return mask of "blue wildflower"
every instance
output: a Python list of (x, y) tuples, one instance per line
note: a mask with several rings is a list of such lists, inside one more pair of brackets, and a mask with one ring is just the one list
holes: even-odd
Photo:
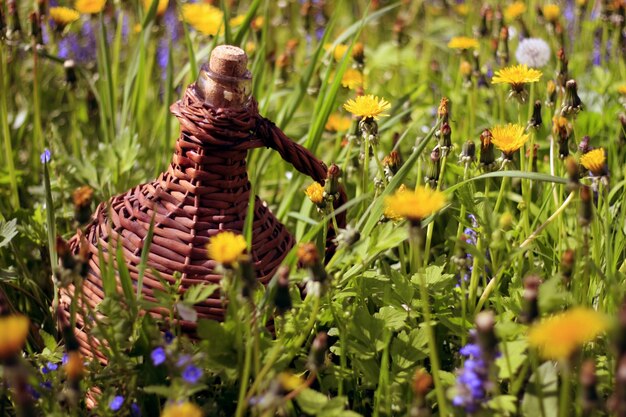
[(182, 376), (185, 381), (191, 384), (195, 383), (201, 378), (203, 374), (201, 369), (200, 369), (194, 365), (190, 364), (183, 371)]
[(40, 160), (42, 164), (46, 164), (50, 162), (51, 158), (51, 153), (49, 149), (47, 147), (42, 154), (40, 156)]
[(167, 345), (171, 344), (175, 338), (175, 337), (170, 331), (166, 331), (164, 334), (164, 340)]
[(46, 390), (48, 390), (52, 389), (52, 385), (51, 381), (44, 381), (39, 384), (40, 387)]
[(151, 353), (151, 357), (152, 361), (155, 366), (158, 366), (165, 362), (166, 358), (166, 354), (165, 350), (161, 347), (156, 347)]
[(55, 363), (49, 362), (44, 366), (42, 367), (41, 371), (43, 374), (47, 374), (51, 372), (55, 371), (58, 369), (58, 365)]
[(109, 403), (109, 409), (114, 412), (119, 410), (122, 406), (124, 402), (124, 397), (120, 395), (116, 395)]
[(463, 367), (460, 371), (456, 383), (456, 394), (453, 399), (453, 406), (464, 408), (467, 413), (475, 413), (479, 409), (481, 404), (485, 402), (487, 398), (487, 393), (491, 384), (489, 380), (489, 367), (484, 357), (482, 350), (478, 344), (473, 343), (469, 343), (460, 350), (461, 355), (467, 358), (464, 363)]
[(62, 356), (62, 363), (63, 365), (67, 364), (68, 360), (68, 356), (67, 353), (64, 353)]
[(130, 409), (131, 407), (131, 415), (134, 417), (141, 417), (141, 410), (138, 404), (136, 403), (132, 403)]

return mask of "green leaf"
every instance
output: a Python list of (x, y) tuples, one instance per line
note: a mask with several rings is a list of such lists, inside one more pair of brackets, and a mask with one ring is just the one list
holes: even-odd
[(499, 379), (505, 379), (510, 378), (518, 373), (517, 372), (526, 359), (527, 340), (517, 340), (519, 341), (505, 342), (501, 342), (506, 344), (506, 349), (502, 349), (502, 356), (495, 361), (499, 369)]
[(11, 241), (18, 233), (17, 226), (17, 219), (14, 219), (7, 222), (0, 222), (0, 248), (7, 246)]
[(317, 415), (324, 407), (324, 405), (328, 402), (328, 398), (323, 394), (317, 391), (307, 388), (300, 393), (295, 399), (296, 402), (303, 412), (307, 414)]
[[(522, 414), (527, 417), (545, 416), (546, 417), (558, 417), (557, 379), (557, 373), (556, 366), (551, 362), (546, 362), (539, 367), (537, 372), (534, 372), (525, 388), (526, 390), (522, 402)], [(541, 410), (542, 404), (545, 415)]]
[(488, 402), (487, 406), (491, 409), (500, 413), (497, 415), (508, 416), (517, 413), (517, 397), (512, 395), (501, 395), (495, 397)]
[(210, 297), (220, 286), (219, 284), (198, 284), (192, 286), (188, 288), (184, 295), (183, 299), (186, 304), (190, 305), (194, 305), (200, 302), (204, 301)]
[(384, 306), (376, 313), (374, 315), (375, 318), (382, 320), (384, 326), (393, 331), (398, 331), (402, 329), (405, 325), (405, 320), (407, 319), (408, 315), (407, 311), (397, 308), (390, 306)]

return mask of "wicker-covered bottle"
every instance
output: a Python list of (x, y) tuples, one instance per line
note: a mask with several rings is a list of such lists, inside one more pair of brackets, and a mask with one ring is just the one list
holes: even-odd
[[(212, 51), (210, 62), (203, 66), (197, 81), (186, 89), (183, 98), (171, 106), (171, 111), (180, 120), (180, 133), (169, 169), (152, 182), (140, 185), (99, 205), (90, 223), (71, 240), (71, 247), (76, 253), (81, 245), (88, 245), (88, 272), (83, 285), (84, 298), (94, 309), (104, 298), (99, 262), (99, 249), (103, 254), (103, 260), (116, 259), (117, 247), (121, 246), (131, 277), (136, 283), (142, 248), (154, 217), (154, 232), (142, 289), (144, 299), (154, 300), (153, 291), (162, 287), (150, 269), (156, 270), (163, 279), (174, 283), (173, 275), (177, 272), (182, 274), (181, 292), (197, 283), (218, 282), (221, 277), (215, 272), (216, 262), (208, 258), (206, 245), (211, 237), (222, 231), (242, 232), (249, 205), (251, 188), (246, 169), (247, 150), (265, 146), (277, 150), (284, 159), (300, 171), (323, 183), (326, 176), (326, 167), (307, 150), (289, 139), (271, 122), (258, 114), (257, 103), (250, 95), (251, 75), (247, 69), (247, 57), (242, 49), (231, 46), (218, 46)], [(265, 284), (269, 281), (294, 243), (293, 238), (262, 201), (256, 196), (255, 200), (251, 255), (259, 281)], [(94, 340), (88, 336), (90, 323), (84, 323), (84, 311), (77, 316), (77, 336), (84, 354), (99, 354)], [(224, 307), (216, 295), (196, 306), (199, 318), (223, 319)], [(62, 302), (67, 312), (75, 290), (71, 287), (62, 293)], [(182, 321), (183, 330), (194, 332), (195, 324)]]

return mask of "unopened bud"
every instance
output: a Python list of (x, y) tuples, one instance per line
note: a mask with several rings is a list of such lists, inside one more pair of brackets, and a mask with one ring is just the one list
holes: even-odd
[(278, 277), (276, 291), (274, 300), (274, 304), (276, 308), (276, 311), (279, 316), (283, 315), (292, 308), (292, 302), (289, 290), (289, 268), (285, 266), (281, 266), (278, 271)]
[(593, 216), (593, 207), (592, 196), (591, 191), (589, 187), (584, 186), (580, 188), (580, 204), (579, 221), (582, 226), (587, 226), (591, 223)]
[(571, 249), (567, 249), (563, 254), (561, 260), (561, 273), (565, 282), (568, 284), (571, 280), (574, 271), (575, 261), (575, 251)]
[(523, 283), (524, 288), (523, 295), (523, 303), (520, 321), (525, 324), (530, 324), (536, 320), (539, 316), (538, 297), (539, 287), (542, 282), (538, 276), (534, 275), (529, 275), (524, 278)]
[(317, 372), (324, 367), (326, 355), (326, 351), (328, 346), (328, 337), (325, 332), (321, 332), (317, 334), (317, 335), (312, 344), (309, 356), (308, 364), (309, 370)]
[(497, 355), (497, 347), (498, 341), (495, 332), (495, 314), (491, 311), (487, 310), (481, 312), (476, 315), (475, 322), (477, 333), (477, 341), (485, 355), (491, 359), (495, 359)]

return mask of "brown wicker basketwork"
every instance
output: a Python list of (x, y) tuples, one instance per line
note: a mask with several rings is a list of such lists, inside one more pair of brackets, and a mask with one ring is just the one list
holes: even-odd
[[(83, 286), (84, 298), (93, 309), (104, 299), (98, 253), (102, 251), (104, 260), (115, 259), (117, 248), (120, 244), (132, 279), (137, 280), (142, 249), (153, 217), (154, 232), (142, 289), (144, 299), (155, 301), (153, 290), (163, 288), (150, 269), (156, 270), (163, 279), (174, 283), (174, 273), (182, 273), (181, 293), (194, 284), (210, 282), (218, 283), (221, 277), (215, 272), (216, 262), (208, 258), (205, 246), (211, 237), (224, 230), (242, 232), (250, 198), (250, 186), (246, 169), (247, 151), (252, 148), (269, 147), (277, 150), (284, 159), (300, 171), (323, 183), (327, 168), (307, 150), (289, 139), (271, 121), (259, 116), (256, 101), (246, 95), (250, 78), (247, 71), (245, 54), (238, 48), (223, 46), (213, 50), (209, 66), (204, 67), (198, 82), (186, 88), (183, 99), (171, 106), (171, 111), (180, 120), (180, 133), (170, 167), (154, 181), (140, 185), (99, 205), (91, 221), (83, 232), (79, 232), (70, 243), (76, 253), (81, 241), (88, 246), (88, 273)], [(259, 281), (264, 284), (269, 281), (294, 243), (293, 237), (257, 196), (255, 202), (251, 255)], [(78, 314), (76, 334), (84, 354), (101, 356), (97, 348), (98, 342), (89, 338), (83, 312)], [(223, 318), (224, 308), (216, 294), (196, 306), (199, 317), (219, 320)], [(67, 312), (75, 291), (71, 287), (61, 294)], [(183, 329), (191, 334), (196, 327), (192, 323), (182, 321)]]

